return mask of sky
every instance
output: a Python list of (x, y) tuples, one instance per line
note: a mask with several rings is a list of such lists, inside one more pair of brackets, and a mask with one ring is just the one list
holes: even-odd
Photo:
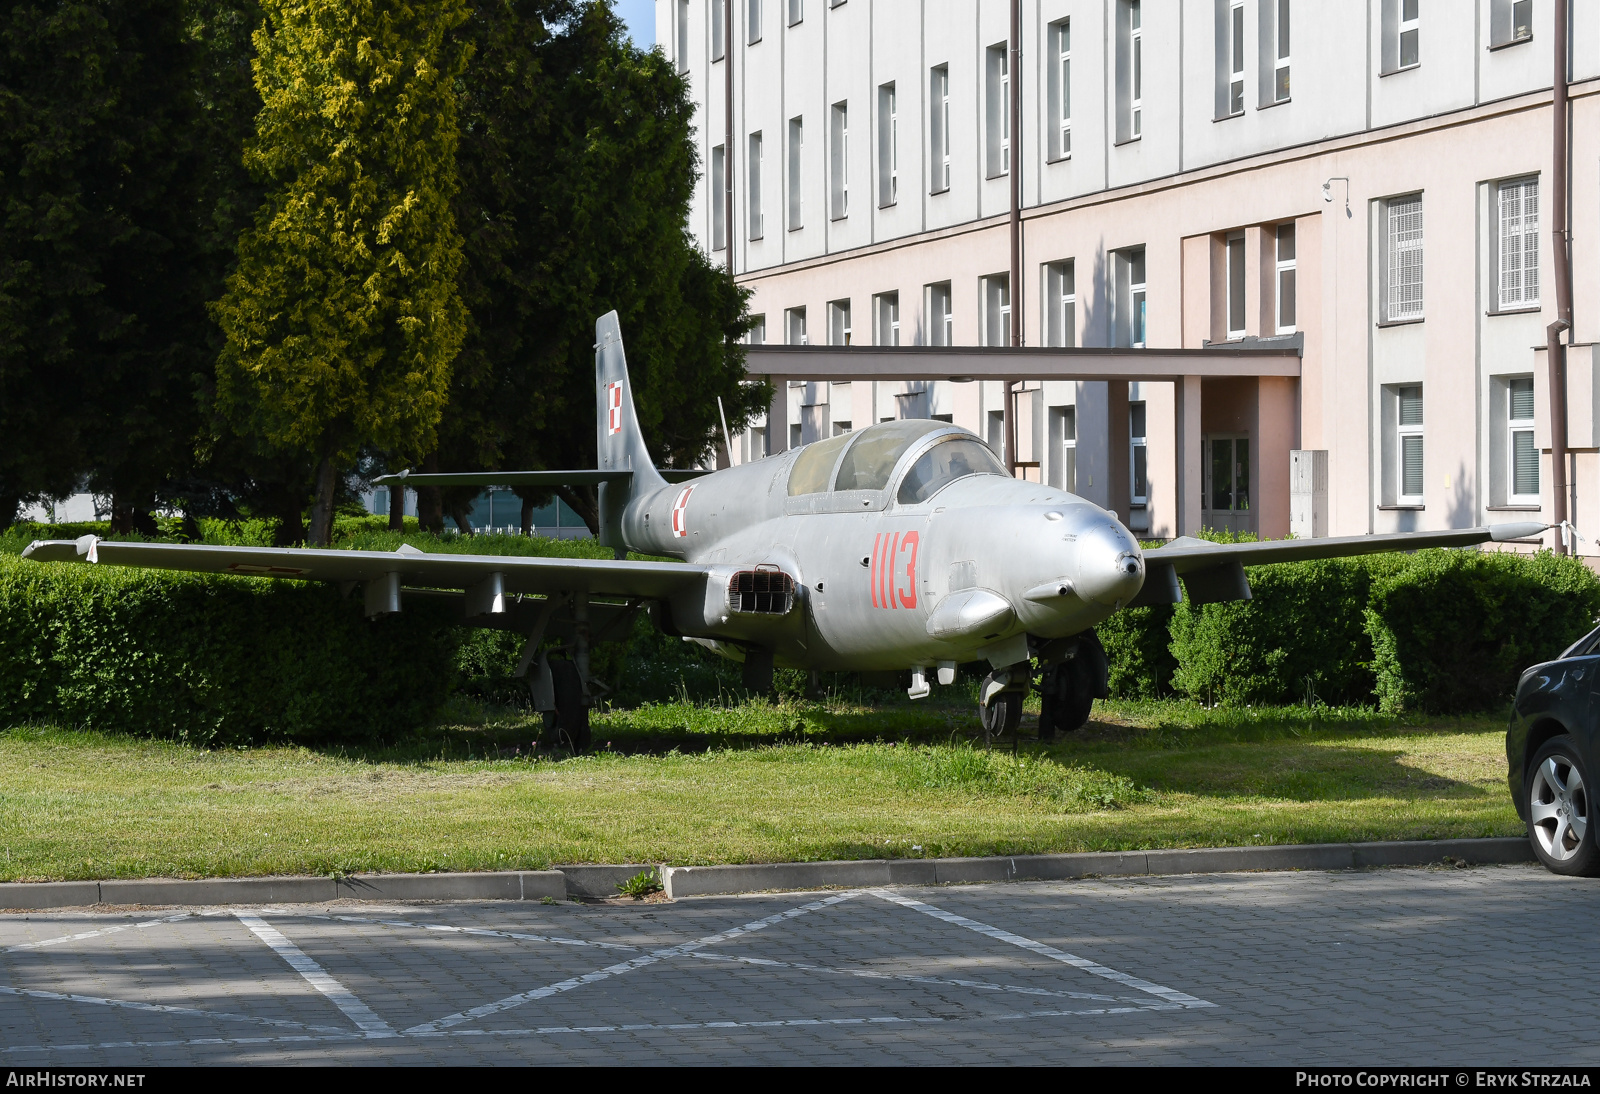
[(637, 47), (648, 50), (655, 44), (655, 0), (613, 0), (614, 9), (627, 25), (631, 39)]

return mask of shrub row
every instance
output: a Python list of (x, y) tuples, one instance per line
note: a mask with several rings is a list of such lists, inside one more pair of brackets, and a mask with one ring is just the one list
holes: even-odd
[(365, 620), (359, 596), (344, 600), (335, 586), (28, 562), (0, 554), (0, 726), (36, 721), (185, 740), (204, 745), (270, 740), (313, 741), (368, 739), (409, 730), (430, 718), (451, 691), (460, 632), (441, 611), (415, 610), (375, 621)]
[(1600, 580), (1578, 559), (1495, 552), (1430, 550), (1410, 555), (1393, 554), (1257, 567), (1249, 571), (1252, 601), (1139, 609), (1122, 613), (1099, 629), (1112, 664), (1112, 694), (1140, 699), (1175, 693), (1205, 701), (1229, 703), (1372, 703), (1390, 711), (1462, 712), (1488, 709), (1508, 701), (1523, 667), (1554, 656), (1591, 627), (1600, 608)]

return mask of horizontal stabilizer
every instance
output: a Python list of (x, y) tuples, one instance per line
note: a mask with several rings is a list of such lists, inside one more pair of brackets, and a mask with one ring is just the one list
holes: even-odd
[[(595, 485), (606, 482), (628, 483), (634, 472), (587, 469), (579, 470), (518, 471), (462, 473), (413, 473), (406, 471), (372, 480), (378, 486), (530, 486)], [(666, 469), (659, 472), (667, 482), (680, 482), (700, 477), (712, 472), (699, 469)]]
[(1446, 547), (1451, 548), (1469, 547), (1486, 542), (1505, 542), (1535, 538), (1547, 529), (1546, 525), (1531, 522), (1452, 530), (1388, 533), (1340, 537), (1230, 543), (1220, 543), (1184, 536), (1145, 554), (1147, 567), (1169, 567), (1177, 576), (1239, 565), (1247, 566), (1354, 556), (1374, 553)]

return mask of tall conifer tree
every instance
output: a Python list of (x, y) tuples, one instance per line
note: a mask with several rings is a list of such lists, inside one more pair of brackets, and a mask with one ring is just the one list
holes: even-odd
[(471, 48), (452, 32), (467, 15), (463, 0), (266, 0), (267, 24), (256, 33), (255, 80), (263, 105), (245, 155), (247, 165), (269, 184), (266, 202), (239, 241), (239, 264), (214, 312), (227, 340), (217, 366), (217, 404), (236, 430), (272, 449), (308, 451), (318, 461), (310, 542), (328, 543), (339, 471), (367, 445), (412, 458), (432, 450), (466, 320), (457, 285), (461, 243), (451, 206), (457, 187), (457, 81)]

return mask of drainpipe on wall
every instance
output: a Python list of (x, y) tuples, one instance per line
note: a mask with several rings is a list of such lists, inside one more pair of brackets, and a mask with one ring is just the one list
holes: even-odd
[(734, 33), (733, 0), (712, 0), (713, 3), (723, 3), (724, 9), (725, 141), (724, 145), (725, 235), (727, 267), (731, 275), (735, 272), (734, 249), (735, 210), (734, 205), (734, 91), (733, 58)]
[[(1570, 330), (1572, 321), (1570, 258), (1567, 231), (1568, 155), (1568, 44), (1569, 0), (1556, 0), (1554, 7), (1554, 48), (1551, 217), (1557, 317), (1547, 328), (1547, 362), (1550, 397), (1552, 460), (1553, 517), (1558, 526), (1568, 521), (1567, 436), (1568, 424), (1565, 345), (1561, 341), (1561, 332)], [(1554, 547), (1556, 554), (1571, 553), (1564, 528), (1559, 528)]]
[[(1022, 0), (1010, 0), (1010, 14), (1008, 100), (1008, 139), (1010, 154), (1008, 178), (1010, 198), (1010, 257), (1009, 290), (1011, 315), (1010, 346), (1023, 346), (1023, 304), (1021, 257), (1021, 223), (1020, 214), (1022, 195), (1021, 118)], [(1005, 425), (1006, 460), (1009, 472), (1015, 477), (1017, 470), (1017, 425), (1015, 409), (1014, 381), (1005, 380), (1003, 406)]]

